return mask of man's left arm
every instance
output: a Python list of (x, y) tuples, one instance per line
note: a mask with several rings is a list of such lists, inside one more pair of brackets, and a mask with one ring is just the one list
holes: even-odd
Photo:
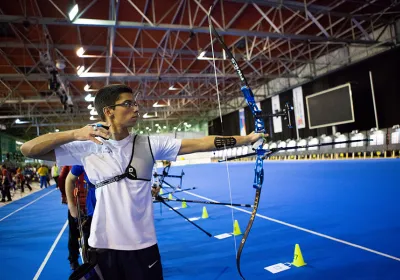
[(218, 150), (226, 148), (230, 148), (235, 147), (252, 144), (261, 138), (267, 137), (267, 134), (257, 133), (252, 133), (245, 136), (207, 136), (202, 138), (196, 139), (182, 139), (181, 147), (177, 155), (188, 154), (198, 152), (204, 152)]

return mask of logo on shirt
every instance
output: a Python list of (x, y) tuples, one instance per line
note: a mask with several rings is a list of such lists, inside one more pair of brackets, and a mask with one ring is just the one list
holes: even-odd
[(111, 153), (111, 149), (108, 147), (104, 147), (102, 151), (104, 153)]

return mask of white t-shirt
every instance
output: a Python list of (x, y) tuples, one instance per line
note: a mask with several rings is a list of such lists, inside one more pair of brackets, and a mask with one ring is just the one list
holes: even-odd
[[(153, 213), (153, 203), (151, 193), (151, 182), (125, 178), (121, 180), (96, 189), (96, 205), (92, 221), (89, 242), (90, 247), (120, 250), (138, 250), (147, 248), (157, 243)], [(126, 168), (130, 162), (134, 135), (130, 134), (129, 136), (119, 141), (98, 139), (105, 144), (100, 145), (90, 141), (74, 141), (61, 146), (55, 149), (56, 161), (59, 166), (72, 165), (83, 165), (89, 180), (94, 184), (124, 173)], [(155, 160), (164, 160), (175, 161), (181, 145), (181, 140), (163, 136), (150, 136), (151, 149)], [(145, 178), (152, 178), (151, 173)], [(135, 150), (140, 148), (136, 143)], [(142, 143), (148, 146), (148, 141)], [(148, 158), (152, 160), (150, 153)]]

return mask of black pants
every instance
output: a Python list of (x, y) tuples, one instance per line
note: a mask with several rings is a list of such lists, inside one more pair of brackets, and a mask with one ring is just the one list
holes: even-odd
[(157, 243), (156, 244), (148, 248), (140, 250), (129, 251), (113, 250), (104, 250), (97, 255), (97, 262), (100, 268), (102, 274), (105, 280), (112, 280), (116, 279), (121, 280), (162, 280), (163, 278), (161, 259)]
[(30, 186), (28, 181), (27, 180), (23, 180), (21, 183), (20, 188), (21, 186), (21, 192), (24, 192), (24, 185), (27, 185), (28, 188), (31, 192), (32, 190), (31, 186)]
[(69, 209), (68, 211), (68, 218), (69, 232), (68, 247), (69, 255), (68, 259), (70, 263), (77, 262), (79, 257), (79, 242), (78, 240), (80, 235), (79, 232), (78, 228), (78, 224), (75, 219), (71, 215)]
[[(68, 259), (70, 263), (75, 262), (77, 262), (79, 257), (80, 252), (79, 251), (80, 245), (78, 239), (80, 238), (80, 234), (78, 226), (78, 223), (75, 218), (72, 217), (69, 210), (68, 209), (68, 214), (69, 234), (68, 245), (69, 255)], [(84, 238), (84, 245), (85, 243), (88, 247), (88, 240), (90, 233), (90, 229), (92, 217), (87, 217), (82, 227)]]
[(5, 202), (5, 198), (7, 198), (7, 201), (12, 201), (10, 190), (10, 185), (4, 185), (2, 186), (0, 185), (2, 196), (2, 202)]
[(53, 178), (56, 184), (56, 188), (58, 188), (58, 180), (59, 176), (57, 176), (53, 177)]

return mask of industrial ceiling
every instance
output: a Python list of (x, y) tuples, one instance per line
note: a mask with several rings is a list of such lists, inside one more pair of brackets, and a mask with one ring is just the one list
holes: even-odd
[(124, 83), (132, 87), (137, 93), (144, 124), (155, 121), (171, 127), (184, 120), (199, 122), (215, 118), (218, 107), (217, 89), (214, 71), (214, 61), (223, 112), (228, 112), (243, 106), (243, 102), (232, 102), (242, 100), (238, 78), (230, 62), (226, 59), (218, 42), (214, 41), (215, 60), (213, 60), (207, 13), (212, 5), (211, 17), (214, 25), (236, 57), (248, 80), (251, 87), (255, 89), (277, 78), (299, 79), (303, 82), (315, 78), (316, 73), (301, 77), (296, 69), (304, 65), (315, 63), (320, 56), (344, 46), (392, 47), (396, 42), (369, 35), (394, 23), (398, 18), (400, 1), (386, 0), (303, 0), (295, 1), (263, 0), (257, 1), (235, 0), (92, 0), (78, 1), (56, 0), (18, 0), (0, 2), (0, 124), (3, 131), (24, 139), (59, 129), (64, 130), (77, 128), (98, 119), (90, 105), (96, 90), (107, 84)]

